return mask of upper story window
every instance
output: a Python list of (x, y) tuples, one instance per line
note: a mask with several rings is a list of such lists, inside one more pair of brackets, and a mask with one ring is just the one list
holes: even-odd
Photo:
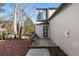
[(36, 10), (36, 14), (37, 20), (47, 20), (46, 17), (46, 10)]
[(37, 7), (36, 12), (37, 21), (46, 21), (53, 15), (57, 8), (38, 8)]

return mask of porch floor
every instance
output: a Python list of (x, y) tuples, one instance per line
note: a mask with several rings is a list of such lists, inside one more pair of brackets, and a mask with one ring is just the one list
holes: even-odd
[(66, 56), (66, 54), (55, 44), (52, 40), (45, 38), (41, 39), (43, 38), (38, 38), (40, 39), (33, 39), (36, 41), (32, 42), (32, 44), (29, 48), (29, 50), (27, 54), (25, 55), (28, 56)]
[(36, 39), (33, 43), (32, 41), (32, 45), (29, 47), (57, 47), (57, 46), (52, 40), (45, 38), (41, 39), (43, 38), (38, 38), (40, 39)]
[(51, 47), (57, 47), (57, 45), (49, 39), (47, 38), (34, 38), (33, 40), (35, 41), (31, 43), (33, 44), (31, 45), (29, 50), (27, 54), (25, 55), (28, 56), (50, 56), (50, 53), (48, 48)]

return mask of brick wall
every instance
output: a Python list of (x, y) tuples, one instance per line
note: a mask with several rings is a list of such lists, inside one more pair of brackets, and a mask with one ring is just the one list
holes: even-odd
[(29, 48), (28, 48), (31, 43), (31, 41), (26, 39), (22, 40), (0, 40), (0, 56), (23, 56), (27, 54), (25, 53), (27, 53)]

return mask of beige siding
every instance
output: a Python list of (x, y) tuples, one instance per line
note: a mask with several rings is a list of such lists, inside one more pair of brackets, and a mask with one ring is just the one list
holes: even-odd
[(52, 17), (51, 16), (56, 10), (48, 10), (48, 18)]
[[(52, 40), (53, 41), (59, 46), (60, 46), (60, 48), (64, 50), (68, 55), (79, 55), (79, 4), (72, 4), (66, 8), (59, 13), (53, 18), (52, 17), (52, 21), (51, 19), (49, 23), (50, 23), (50, 37)], [(67, 32), (71, 33), (70, 34), (70, 36), (67, 36)]]
[(41, 38), (43, 38), (43, 25), (36, 25), (35, 28), (36, 26), (36, 31), (35, 31), (37, 35)]
[[(43, 36), (43, 26), (49, 26), (47, 25), (35, 25), (36, 30), (35, 31), (37, 35), (41, 38), (45, 38)], [(49, 36), (49, 27), (48, 29), (48, 38)]]

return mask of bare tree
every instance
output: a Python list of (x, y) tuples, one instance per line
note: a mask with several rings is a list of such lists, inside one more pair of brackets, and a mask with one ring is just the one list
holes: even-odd
[[(15, 7), (15, 11), (14, 11), (14, 32), (15, 32), (15, 34), (18, 34), (18, 32), (19, 32), (19, 37), (21, 37), (22, 27), (23, 27), (24, 22), (26, 20), (27, 15), (25, 11), (25, 8), (23, 8), (23, 6), (21, 4), (18, 4), (17, 2), (16, 7)], [(20, 31), (17, 31), (17, 29)], [(19, 29), (18, 29), (19, 28)]]

